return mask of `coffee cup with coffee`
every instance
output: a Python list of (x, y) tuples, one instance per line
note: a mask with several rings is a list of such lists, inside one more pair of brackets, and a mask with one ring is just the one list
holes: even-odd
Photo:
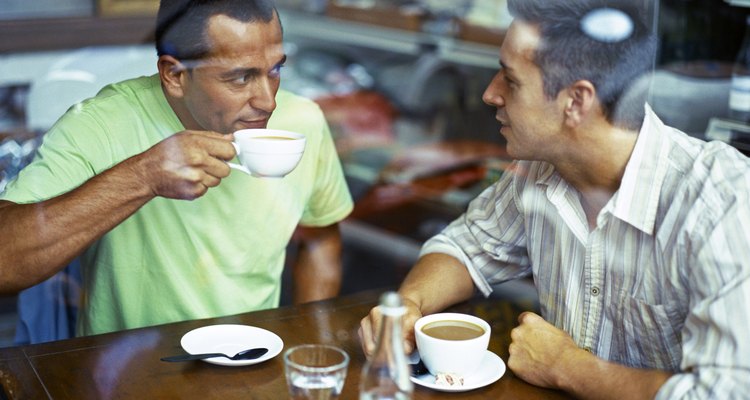
[(457, 313), (439, 313), (425, 316), (417, 320), (414, 328), (417, 347), (421, 358), (425, 365), (432, 375), (447, 374), (463, 377), (471, 376), (481, 364), (486, 355), (490, 337), (491, 329), (488, 323), (482, 319), (472, 315)]
[(256, 177), (271, 178), (282, 178), (295, 169), (301, 159), (304, 152), (306, 141), (305, 136), (299, 133), (284, 130), (266, 129), (245, 129), (234, 132), (234, 146), (241, 164), (227, 163), (230, 167), (239, 170)]

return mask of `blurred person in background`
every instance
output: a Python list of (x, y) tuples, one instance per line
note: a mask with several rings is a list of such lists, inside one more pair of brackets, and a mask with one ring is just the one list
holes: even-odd
[[(417, 319), (473, 297), (476, 289), (487, 297), (499, 283), (532, 275), (539, 295), (541, 316), (527, 311), (518, 317), (519, 325), (511, 332), (508, 365), (514, 374), (532, 384), (565, 391), (581, 399), (741, 399), (750, 394), (750, 341), (745, 339), (750, 313), (750, 164), (747, 158), (722, 142), (705, 143), (663, 124), (646, 103), (646, 90), (656, 51), (656, 38), (638, 1), (592, 0), (508, 0), (513, 19), (500, 50), (500, 69), (482, 96), (486, 103), (495, 107), (509, 154), (517, 160), (511, 169), (470, 204), (467, 211), (442, 232), (424, 243), (420, 258), (399, 289), (407, 307), (404, 326), (412, 326)], [(362, 320), (360, 331), (364, 353), (371, 354), (381, 315), (376, 307)], [(414, 328), (405, 330), (406, 348), (414, 349)]]
[[(77, 335), (87, 335), (191, 319), (222, 316), (278, 306), (287, 245), (295, 234), (302, 244), (294, 270), (294, 301), (304, 302), (337, 296), (341, 283), (340, 236), (337, 223), (349, 214), (353, 206), (326, 121), (320, 109), (311, 101), (279, 89), (281, 69), (285, 61), (280, 20), (271, 0), (226, 0), (208, 1), (162, 0), (157, 18), (156, 39), (158, 74), (108, 85), (95, 97), (72, 107), (46, 134), (36, 157), (0, 195), (0, 254), (0, 291), (13, 294), (53, 275), (80, 256), (84, 292), (77, 325)], [(226, 162), (235, 157), (232, 132), (245, 128), (268, 128), (302, 132), (306, 137), (306, 152), (296, 169), (281, 180), (267, 180), (232, 171)]]

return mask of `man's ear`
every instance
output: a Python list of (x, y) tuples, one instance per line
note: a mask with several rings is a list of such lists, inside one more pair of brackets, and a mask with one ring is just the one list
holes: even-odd
[(184, 79), (187, 71), (182, 63), (171, 55), (163, 55), (159, 57), (157, 64), (159, 75), (163, 86), (170, 96), (175, 97), (182, 97), (184, 93), (183, 89)]
[(592, 83), (586, 80), (580, 80), (575, 82), (563, 91), (565, 96), (564, 100), (565, 102), (564, 106), (565, 124), (571, 127), (577, 127), (586, 120), (597, 107), (598, 101), (596, 94), (596, 89)]

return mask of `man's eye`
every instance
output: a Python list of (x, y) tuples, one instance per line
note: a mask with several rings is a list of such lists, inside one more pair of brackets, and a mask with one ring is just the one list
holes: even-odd
[(247, 74), (243, 75), (241, 75), (231, 79), (230, 81), (232, 84), (239, 85), (244, 85), (250, 82), (251, 78), (251, 76)]
[(505, 82), (509, 87), (513, 87), (517, 86), (517, 84), (515, 80), (508, 76), (508, 74), (503, 71), (502, 70), (502, 75), (503, 79)]

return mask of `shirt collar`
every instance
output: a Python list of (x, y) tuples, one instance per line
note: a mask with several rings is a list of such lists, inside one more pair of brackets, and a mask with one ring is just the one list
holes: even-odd
[(556, 186), (562, 179), (559, 174), (557, 174), (555, 169), (553, 165), (546, 162), (542, 162), (542, 166), (540, 168), (539, 174), (536, 180), (536, 184), (544, 185), (549, 186)]
[(614, 216), (628, 223), (647, 234), (652, 235), (654, 231), (655, 222), (661, 189), (669, 164), (668, 154), (671, 146), (665, 133), (668, 128), (659, 119), (648, 105), (646, 105), (646, 115), (631, 156), (628, 162), (619, 188), (605, 210), (610, 210)]
[[(600, 219), (605, 213), (609, 213), (649, 235), (654, 233), (656, 215), (662, 184), (665, 178), (669, 163), (668, 155), (671, 145), (665, 134), (665, 130), (670, 129), (655, 115), (650, 106), (646, 105), (646, 114), (633, 151), (627, 164), (621, 184), (617, 192), (600, 213)], [(536, 180), (537, 184), (547, 186), (548, 195), (558, 194), (567, 190), (573, 190), (556, 171), (553, 165), (548, 163), (543, 163)]]

